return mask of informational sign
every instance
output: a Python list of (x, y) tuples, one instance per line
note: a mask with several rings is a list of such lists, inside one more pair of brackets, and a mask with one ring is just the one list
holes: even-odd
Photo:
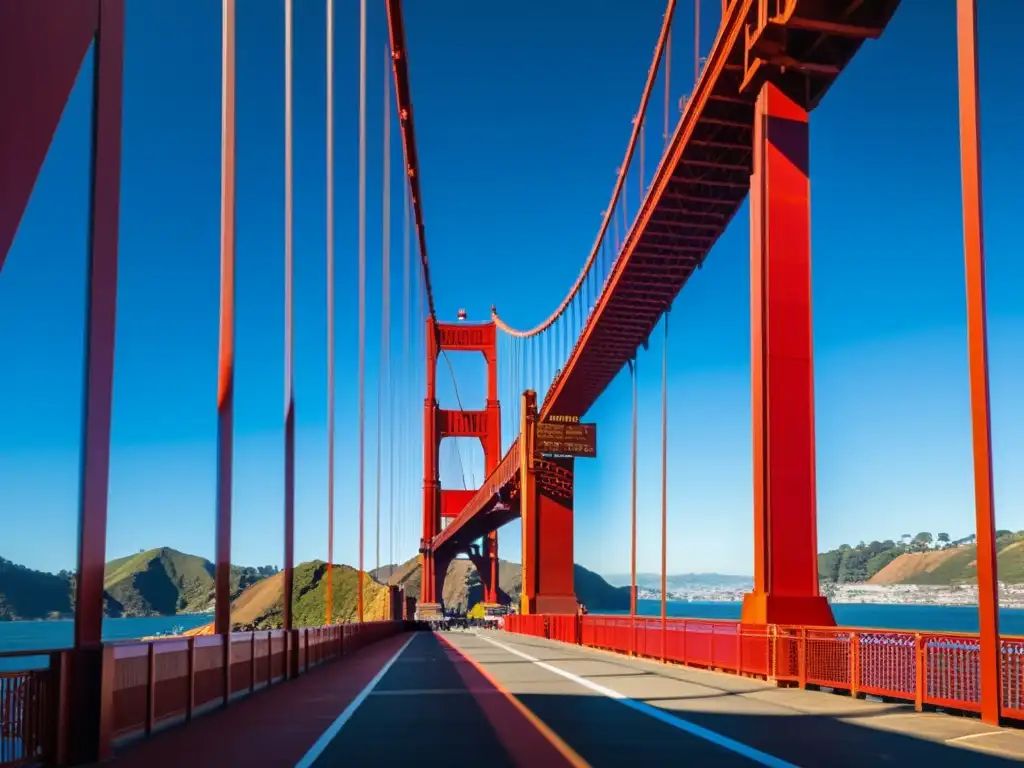
[(535, 448), (541, 454), (558, 455), (591, 458), (596, 458), (596, 423), (579, 423), (579, 416), (552, 415), (536, 425)]

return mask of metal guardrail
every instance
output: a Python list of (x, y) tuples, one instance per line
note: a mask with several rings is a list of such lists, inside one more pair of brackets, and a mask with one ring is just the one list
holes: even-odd
[[(925, 706), (969, 712), (980, 712), (980, 646), (978, 634), (922, 632), (846, 627), (809, 627), (774, 625), (744, 625), (737, 621), (670, 618), (663, 623), (660, 618), (617, 616), (553, 616), (534, 615), (506, 617), (505, 631), (567, 642), (635, 656), (765, 678), (804, 687), (815, 686), (912, 702), (920, 712)], [(1024, 720), (1024, 638), (1002, 637), (1000, 642), (1002, 715), (1009, 719)]]

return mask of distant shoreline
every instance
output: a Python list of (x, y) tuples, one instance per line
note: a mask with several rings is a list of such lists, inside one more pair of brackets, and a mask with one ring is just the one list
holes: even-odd
[[(877, 605), (912, 605), (946, 607), (978, 607), (977, 584), (948, 585), (883, 584), (853, 583), (839, 585), (826, 583), (822, 585), (822, 594), (828, 597), (830, 603), (844, 605), (858, 604)], [(667, 601), (674, 603), (700, 602), (730, 604), (742, 602), (743, 596), (751, 587), (747, 586), (724, 589), (719, 587), (690, 589), (670, 591)], [(1001, 608), (1024, 609), (1024, 585), (1000, 583), (999, 598)], [(639, 588), (638, 599), (660, 601), (661, 597), (658, 591)]]

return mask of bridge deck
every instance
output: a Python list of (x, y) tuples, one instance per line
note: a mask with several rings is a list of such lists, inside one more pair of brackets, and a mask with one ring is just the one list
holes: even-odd
[(914, 761), (939, 765), (994, 766), (1024, 760), (1024, 734), (944, 714), (920, 714), (904, 706), (857, 700), (818, 692), (780, 689), (759, 681), (642, 661), (533, 638), (486, 631), (404, 635), (386, 640), (309, 675), (128, 748), (112, 762), (119, 767), (266, 765), (270, 766), (397, 765), (448, 763), (497, 766), (597, 766), (685, 764), (699, 765), (838, 766)]

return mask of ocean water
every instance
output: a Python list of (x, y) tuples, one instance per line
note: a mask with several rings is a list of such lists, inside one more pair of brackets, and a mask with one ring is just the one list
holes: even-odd
[[(832, 608), (838, 624), (851, 627), (946, 632), (978, 632), (978, 612), (975, 606), (950, 606), (842, 603), (833, 603)], [(672, 617), (735, 620), (740, 618), (741, 602), (667, 602), (667, 614)], [(1000, 609), (1000, 632), (1004, 635), (1024, 635), (1024, 609)], [(638, 600), (638, 614), (648, 616), (660, 616), (660, 600)]]
[[(49, 621), (20, 621), (0, 622), (0, 652), (11, 651), (38, 650), (42, 651), (70, 647), (73, 643), (73, 621), (69, 619)], [(104, 641), (126, 640), (169, 632), (178, 626), (186, 630), (211, 622), (213, 615), (194, 614), (169, 617), (123, 618), (108, 618), (104, 620), (103, 631)], [(0, 671), (29, 668), (47, 665), (47, 656), (36, 657), (0, 658)]]
[[(833, 611), (840, 626), (929, 631), (973, 632), (978, 630), (977, 607), (879, 604), (833, 604)], [(73, 640), (73, 624), (71, 620), (35, 621), (0, 622), (0, 651), (43, 650), (69, 647)], [(212, 615), (188, 615), (171, 617), (106, 619), (104, 623), (104, 638), (109, 641), (124, 640), (171, 631), (175, 627), (189, 629), (212, 621)], [(671, 617), (734, 620), (739, 618), (741, 606), (739, 602), (668, 602), (668, 613)], [(1000, 626), (1002, 634), (1024, 636), (1024, 609), (1001, 609)], [(0, 671), (46, 665), (46, 656), (0, 660)], [(660, 602), (655, 600), (639, 600), (638, 611), (641, 615), (660, 616)]]

